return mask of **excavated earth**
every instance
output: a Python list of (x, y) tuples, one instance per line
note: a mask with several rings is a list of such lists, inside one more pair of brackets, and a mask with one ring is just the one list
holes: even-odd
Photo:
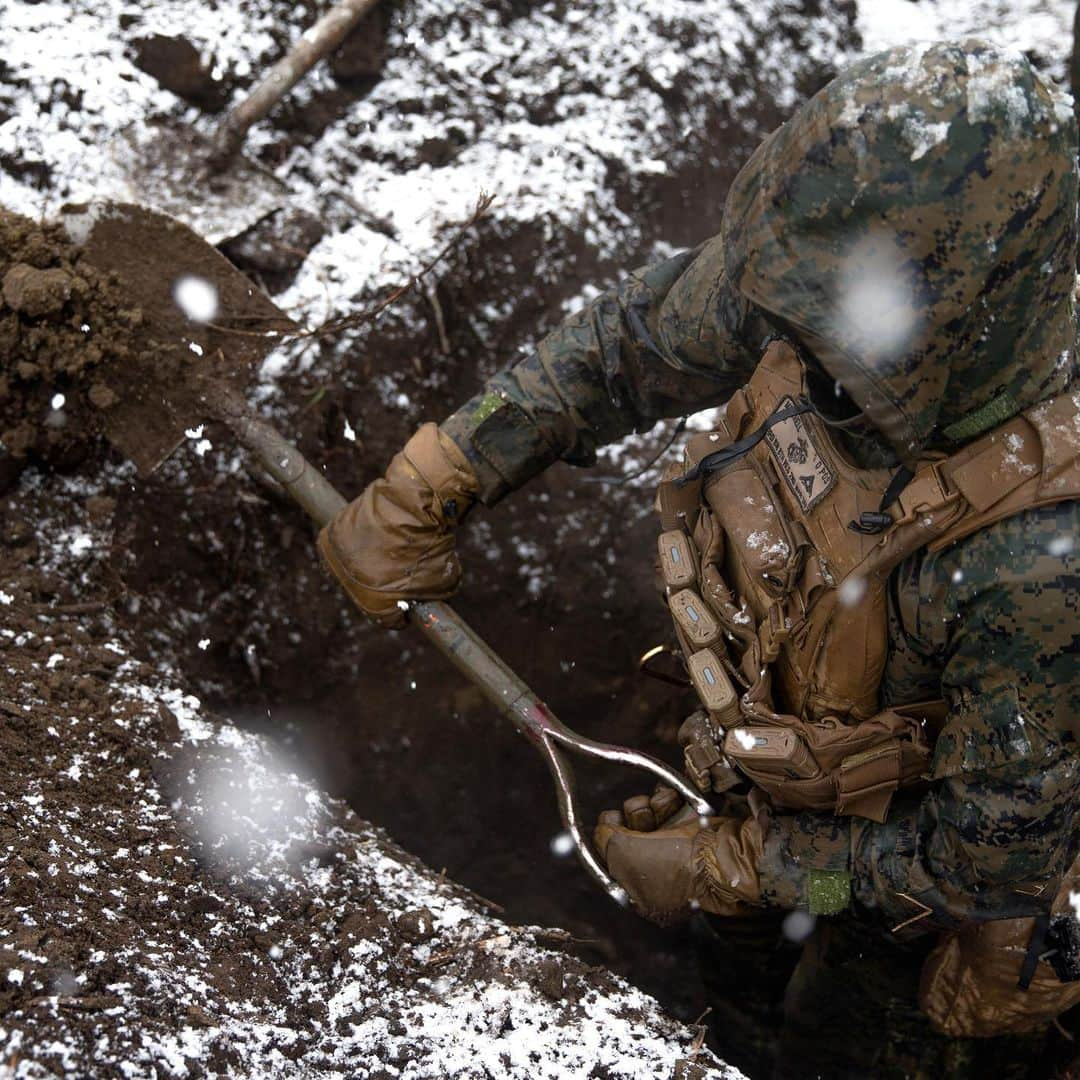
[[(227, 1075), (696, 1076), (713, 1066), (697, 1040), (607, 973), (623, 974), (685, 1023), (696, 1021), (709, 1004), (696, 966), (698, 925), (660, 932), (602, 897), (566, 850), (547, 772), (531, 748), (436, 653), (407, 631), (383, 634), (361, 623), (315, 561), (310, 523), (215, 427), (194, 423), (189, 441), (150, 478), (141, 477), (101, 437), (101, 419), (140, 317), (110, 281), (91, 274), (59, 233), (5, 212), (0, 219), (0, 864), (6, 903), (0, 915), (0, 1022), (16, 1075)], [(725, 93), (702, 94), (684, 75), (665, 78), (663, 56), (633, 72), (636, 92), (655, 94), (671, 153), (665, 168), (608, 161), (582, 216), (496, 210), (457, 238), (436, 271), (371, 322), (282, 349), (254, 393), (260, 408), (346, 493), (372, 480), (419, 421), (439, 418), (617, 272), (715, 232), (726, 186), (759, 138), (857, 46), (852, 3), (807, 1), (751, 16), (726, 51)], [(368, 309), (423, 260), (356, 285), (350, 277), (348, 237), (402, 239), (382, 206), (357, 201), (365, 170), (424, 177), (460, 159), (473, 136), (518, 116), (541, 131), (603, 89), (575, 70), (569, 90), (507, 54), (523, 92), (496, 63), (480, 74), (448, 65), (412, 88), (399, 68), (414, 47), (429, 68), (438, 42), (467, 39), (469, 13), (432, 0), (411, 8), (392, 4), (254, 138), (252, 153), (295, 187), (281, 209), (221, 240), (222, 251), (308, 324)], [(637, 657), (669, 634), (652, 580), (651, 471), (618, 484), (665, 446), (669, 425), (600, 460), (600, 484), (559, 465), (493, 510), (475, 512), (461, 541), (468, 582), (456, 606), (572, 727), (679, 761), (674, 731), (690, 706), (682, 692), (638, 675)], [(155, 6), (138, 2), (119, 17), (132, 86), (148, 79), (185, 103), (152, 118), (165, 126), (201, 121), (253, 78), (213, 70), (195, 4), (184, 32), (155, 30)], [(512, 1056), (474, 1060), (425, 1020), (429, 1003), (469, 994), (480, 1006), (457, 1014)], [(0, 158), (4, 178), (56, 205), (80, 191), (29, 144)], [(570, 34), (580, 19), (574, 4), (472, 3), (493, 35), (542, 18)], [(312, 18), (305, 5), (241, 4), (260, 24), (253, 71)], [(587, 816), (641, 790), (641, 778), (590, 765), (579, 772)], [(718, 1023), (709, 1043), (750, 1075), (767, 1075), (770, 1059)], [(364, 139), (377, 121), (356, 119), (367, 101), (399, 125), (403, 157)], [(36, 100), (46, 116), (77, 117), (80, 96), (60, 89)], [(699, 50), (707, 32), (684, 22), (663, 30), (671, 50)], [(558, 1056), (543, 1027), (595, 1051), (588, 1066)], [(21, 82), (0, 89), (0, 121), (17, 111)], [(256, 802), (219, 793), (250, 774)], [(798, 956), (778, 928), (773, 946), (781, 967)], [(740, 987), (733, 987), (724, 1022), (738, 1023)], [(547, 937), (505, 925), (557, 925)]]

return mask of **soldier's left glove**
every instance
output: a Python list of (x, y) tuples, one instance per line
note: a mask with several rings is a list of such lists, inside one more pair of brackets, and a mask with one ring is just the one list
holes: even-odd
[(748, 905), (759, 905), (761, 896), (757, 865), (763, 849), (763, 824), (754, 816), (728, 816), (664, 825), (681, 801), (671, 789), (659, 788), (653, 797), (639, 796), (626, 801), (622, 811), (606, 811), (601, 815), (593, 836), (597, 848), (612, 875), (626, 891), (637, 910), (649, 919), (665, 925), (689, 916), (696, 908), (719, 915), (746, 914)]
[(372, 482), (360, 496), (338, 513), (320, 533), (317, 544), (324, 561), (363, 613), (384, 627), (399, 627), (405, 622), (401, 601), (445, 599), (454, 593), (461, 579), (461, 568), (455, 547), (455, 529), (476, 499), (477, 480), (461, 449), (432, 422), (422, 425), (392, 461), (383, 477)]

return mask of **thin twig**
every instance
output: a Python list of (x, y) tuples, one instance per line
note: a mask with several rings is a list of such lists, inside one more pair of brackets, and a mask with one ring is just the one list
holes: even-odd
[(704, 1022), (706, 1018), (712, 1010), (712, 1006), (708, 1006), (702, 1013), (695, 1022), (691, 1025), (691, 1029), (697, 1031), (691, 1047), (690, 1056), (691, 1061), (700, 1055), (703, 1051), (708, 1031), (708, 1027)]
[(114, 600), (91, 601), (57, 604), (39, 603), (31, 605), (31, 610), (36, 614), (42, 614), (62, 616), (67, 615), (79, 615), (92, 614), (105, 609), (112, 604)]
[(433, 310), (440, 344), (440, 351), (444, 356), (450, 354), (450, 343), (447, 335), (443, 311), (437, 295), (437, 286), (430, 285), (424, 290)]
[(396, 288), (383, 300), (367, 311), (327, 321), (313, 330), (299, 333), (295, 336), (320, 335), (334, 333), (370, 322), (418, 284), (441, 262), (460, 241), (488, 212), (496, 199), (493, 195), (481, 191), (473, 212), (466, 221), (457, 226), (450, 238), (427, 262), (404, 283)]

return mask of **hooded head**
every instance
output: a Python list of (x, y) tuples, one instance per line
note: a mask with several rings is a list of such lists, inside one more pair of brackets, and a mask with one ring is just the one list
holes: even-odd
[(905, 461), (929, 447), (946, 447), (965, 441), (1065, 387), (1074, 371), (1077, 220), (1076, 129), (1070, 99), (1037, 75), (1025, 58), (975, 41), (898, 48), (859, 62), (832, 81), (761, 145), (734, 181), (725, 209), (723, 236), (726, 270), (734, 287), (786, 328), (809, 350)]

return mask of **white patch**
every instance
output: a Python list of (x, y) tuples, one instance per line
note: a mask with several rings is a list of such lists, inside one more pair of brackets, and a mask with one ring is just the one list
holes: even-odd
[(552, 854), (559, 858), (563, 858), (573, 853), (575, 846), (573, 838), (568, 831), (562, 831), (554, 836), (550, 842), (550, 849)]
[(187, 318), (195, 322), (206, 323), (211, 322), (218, 313), (218, 296), (216, 288), (208, 281), (196, 275), (186, 275), (178, 279), (174, 287), (173, 296), (178, 306)]
[(839, 589), (839, 600), (842, 605), (849, 608), (858, 605), (865, 595), (867, 590), (866, 579), (856, 574), (845, 579)]
[(1048, 553), (1053, 556), (1062, 557), (1071, 554), (1074, 549), (1074, 539), (1071, 535), (1063, 534), (1053, 538), (1047, 545)]
[(751, 751), (755, 749), (757, 744), (755, 737), (751, 732), (744, 728), (733, 728), (732, 732), (736, 740), (744, 750)]
[(793, 910), (786, 915), (782, 923), (782, 933), (786, 939), (795, 943), (804, 942), (811, 934), (816, 924), (816, 917), (808, 912), (800, 910)]
[(857, 351), (867, 365), (888, 365), (901, 355), (918, 330), (919, 318), (912, 293), (904, 270), (905, 257), (888, 234), (864, 237), (846, 254), (839, 278), (839, 292), (834, 301), (833, 332), (846, 349)]

